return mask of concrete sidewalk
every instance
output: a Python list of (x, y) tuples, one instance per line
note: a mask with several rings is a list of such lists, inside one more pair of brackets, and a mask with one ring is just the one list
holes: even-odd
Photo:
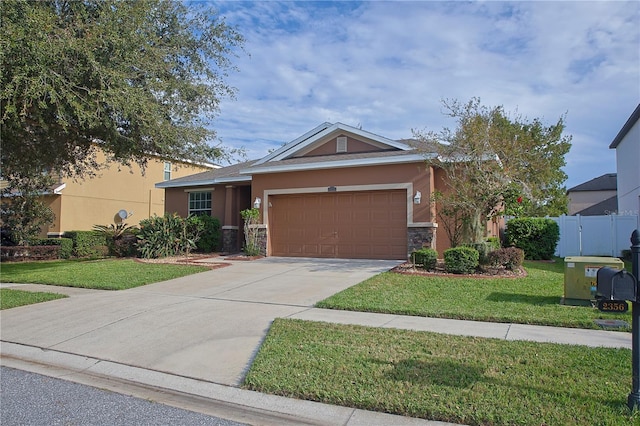
[[(318, 309), (312, 306), (318, 301), (392, 267), (399, 262), (266, 258), (251, 262), (235, 262), (232, 266), (125, 291), (113, 292), (73, 289), (67, 292), (71, 297), (45, 303), (0, 311), (1, 329), (0, 361), (3, 365), (99, 387), (250, 424), (434, 425), (438, 423), (262, 394), (238, 388), (273, 319), (287, 318), (496, 338), (597, 346), (631, 348), (631, 333), (452, 320)], [(2, 284), (13, 288), (56, 290), (51, 286)]]
[[(235, 387), (101, 359), (19, 344), (2, 342), (0, 364), (7, 366), (102, 388), (183, 408), (254, 425), (346, 425), (350, 426), (371, 425), (447, 425), (448, 423), (429, 421), (264, 394)], [(631, 333), (574, 329), (427, 318), (309, 308), (288, 317), (306, 320), (377, 327), (406, 329), (512, 340), (524, 340), (593, 346), (631, 348)]]

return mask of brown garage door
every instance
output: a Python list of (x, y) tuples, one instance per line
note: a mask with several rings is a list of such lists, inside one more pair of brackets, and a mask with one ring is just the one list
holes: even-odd
[(276, 195), (269, 197), (269, 232), (273, 256), (289, 256), (312, 257), (378, 259), (407, 259), (407, 211), (406, 190), (389, 190), (387, 191), (372, 191), (335, 193)]

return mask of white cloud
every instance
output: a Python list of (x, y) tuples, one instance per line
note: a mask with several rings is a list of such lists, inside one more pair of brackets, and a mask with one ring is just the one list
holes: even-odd
[(640, 3), (636, 2), (329, 2), (230, 2), (214, 2), (230, 24), (235, 24), (247, 40), (246, 49), (250, 56), (241, 55), (236, 62), (241, 72), (230, 76), (230, 83), (239, 89), (237, 101), (224, 101), (219, 119), (213, 124), (224, 142), (233, 146), (245, 145), (250, 158), (259, 157), (326, 121), (360, 125), (365, 129), (390, 138), (410, 137), (412, 128), (439, 130), (456, 124), (441, 113), (443, 98), (465, 101), (476, 96), (487, 106), (503, 105), (506, 111), (554, 123), (566, 112), (567, 134), (573, 134), (573, 147), (567, 158), (568, 186), (573, 186), (604, 173), (615, 171), (615, 153), (607, 147), (640, 100)]

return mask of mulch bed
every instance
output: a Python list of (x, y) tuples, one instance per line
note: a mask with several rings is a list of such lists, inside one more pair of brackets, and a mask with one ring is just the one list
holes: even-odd
[(227, 256), (226, 255), (225, 260), (239, 261), (250, 261), (260, 259), (264, 257), (265, 256), (255, 256), (237, 255), (233, 255), (231, 256)]
[(145, 263), (170, 264), (186, 265), (203, 266), (213, 270), (231, 265), (229, 263), (219, 262), (198, 262), (198, 260), (207, 259), (214, 257), (220, 257), (217, 255), (191, 255), (189, 256), (181, 256), (169, 257), (154, 259), (148, 259), (136, 258), (136, 262)]
[(473, 274), (455, 274), (446, 271), (444, 261), (438, 260), (435, 270), (428, 270), (415, 266), (410, 262), (406, 262), (393, 268), (391, 272), (407, 275), (448, 277), (455, 278), (519, 278), (526, 277), (527, 273), (525, 269), (521, 267), (513, 271), (502, 268), (493, 268), (485, 267)]

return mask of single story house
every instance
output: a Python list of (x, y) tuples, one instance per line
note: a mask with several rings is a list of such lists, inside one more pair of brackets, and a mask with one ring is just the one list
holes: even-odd
[(444, 190), (444, 171), (426, 164), (428, 154), (417, 151), (402, 141), (393, 140), (341, 123), (324, 123), (260, 159), (159, 183), (155, 187), (165, 189), (165, 211), (186, 216), (190, 214), (209, 214), (221, 219), (224, 251), (236, 253), (241, 247), (243, 237), (241, 211), (253, 207), (260, 208), (261, 218), (262, 251), (268, 256), (332, 257), (342, 258), (406, 259), (413, 250), (425, 247), (436, 248), (440, 254), (451, 245), (445, 233), (437, 233), (436, 208), (429, 200), (435, 190)]

